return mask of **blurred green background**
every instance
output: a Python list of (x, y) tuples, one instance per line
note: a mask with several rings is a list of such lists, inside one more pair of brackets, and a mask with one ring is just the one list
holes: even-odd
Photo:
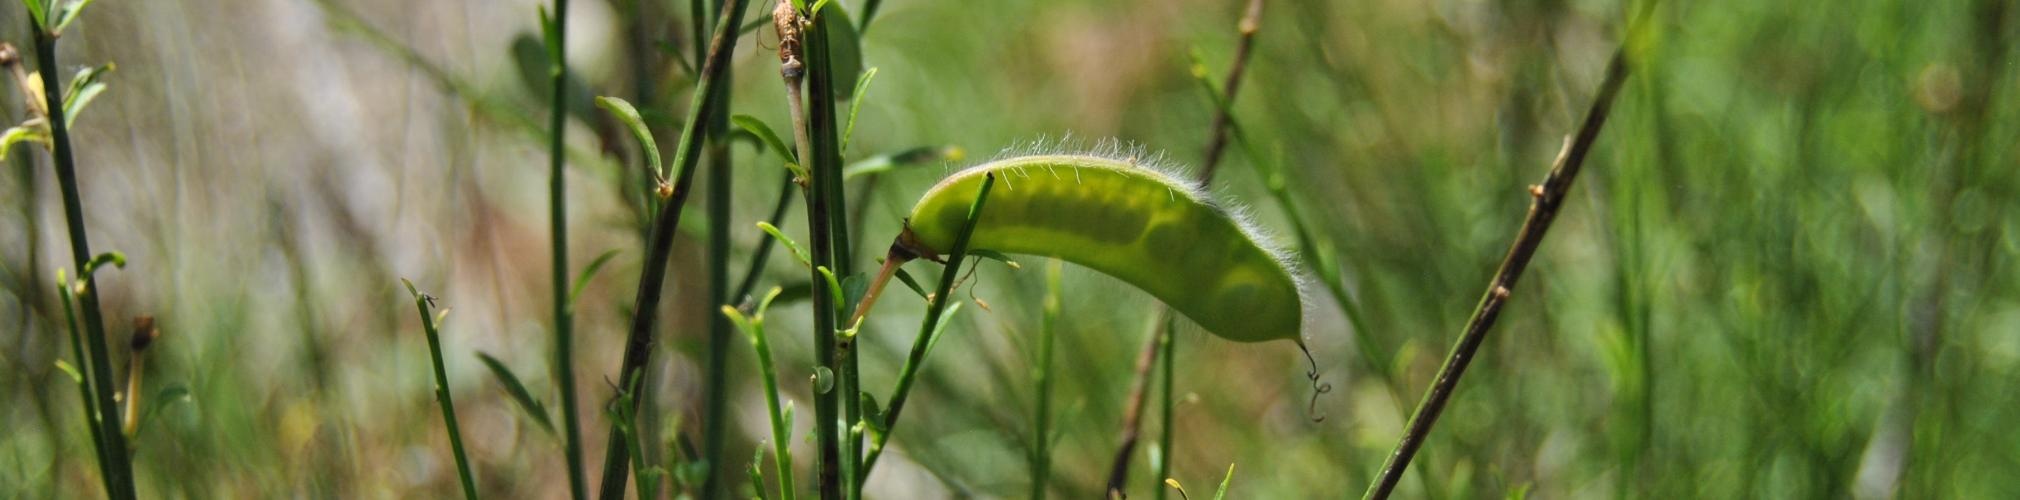
[[(1634, 68), (1565, 211), (1399, 493), (1411, 497), (2020, 498), (2020, 199), (2019, 8), (2004, 0), (1667, 1), (1630, 37), (1630, 3), (1607, 0), (1269, 0), (1235, 114), (1260, 152), (1280, 156), (1298, 206), (1339, 261), (1367, 331), (1354, 331), (1323, 290), (1313, 290), (1306, 335), (1328, 383), (1311, 423), (1304, 359), (1290, 343), (1234, 344), (1189, 327), (1177, 336), (1175, 450), (1139, 449), (1130, 493), (1150, 494), (1149, 455), (1169, 455), (1192, 495), (1211, 490), (1231, 462), (1236, 499), (1358, 496), (1391, 447), (1522, 221), (1528, 195), (1591, 100), (1607, 56), (1631, 37)], [(63, 72), (113, 61), (110, 86), (73, 131), (95, 248), (124, 251), (131, 264), (100, 279), (109, 324), (154, 314), (165, 334), (147, 364), (142, 394), (188, 395), (155, 400), (134, 446), (144, 498), (450, 497), (456, 486), (419, 325), (397, 278), (409, 277), (452, 309), (444, 332), (451, 380), (481, 489), (497, 497), (556, 498), (566, 494), (559, 443), (527, 421), (471, 353), (503, 358), (551, 405), (544, 102), (513, 59), (513, 38), (537, 33), (538, 1), (258, 0), (172, 1), (100, 1), (62, 37)], [(1214, 109), (1191, 72), (1194, 51), (1216, 81), (1231, 61), (1241, 0), (982, 2), (888, 1), (863, 39), (865, 65), (880, 70), (863, 102), (849, 161), (918, 146), (959, 146), (968, 158), (895, 170), (849, 200), (864, 207), (858, 256), (880, 249), (918, 194), (945, 172), (1048, 138), (1070, 151), (1112, 137), (1196, 166)], [(966, 308), (933, 353), (890, 452), (866, 490), (873, 498), (1018, 497), (1025, 487), (1043, 259), (1023, 258), (1023, 271), (986, 263), (972, 283), (991, 309)], [(79, 498), (102, 494), (74, 386), (55, 364), (69, 352), (52, 281), (69, 248), (46, 152), (25, 146), (8, 158), (1, 232), (0, 498)], [(1053, 492), (1066, 499), (1100, 496), (1137, 353), (1157, 303), (1116, 280), (1068, 265), (1058, 349)], [(578, 267), (605, 250), (621, 251), (583, 298), (576, 334), (586, 436), (600, 437), (643, 250), (624, 181), (634, 146), (596, 111), (570, 120), (571, 251)], [(644, 108), (668, 146), (690, 95), (693, 38), (687, 1), (576, 0), (570, 21), (569, 60), (590, 94), (623, 96)], [(675, 253), (651, 392), (658, 443), (698, 433), (707, 317), (702, 216), (689, 216)], [(787, 131), (774, 32), (765, 26), (736, 47), (732, 107)], [(865, 390), (886, 393), (925, 307), (902, 292), (887, 299), (863, 331)], [(738, 143), (733, 208), (739, 272), (779, 191), (780, 159)], [(811, 419), (807, 303), (775, 307), (772, 338), (803, 437)], [(751, 350), (735, 340), (732, 473), (769, 433)], [(1240, 147), (1231, 149), (1214, 188), (1291, 244), (1290, 229)], [(29, 47), (24, 9), (0, 3), (0, 40)], [(777, 252), (760, 289), (807, 278)], [(10, 125), (25, 111), (10, 77), (0, 100)], [(802, 487), (811, 484), (812, 444), (795, 441)], [(804, 239), (805, 217), (796, 206), (784, 229)], [(601, 439), (589, 440), (590, 467), (601, 462)]]

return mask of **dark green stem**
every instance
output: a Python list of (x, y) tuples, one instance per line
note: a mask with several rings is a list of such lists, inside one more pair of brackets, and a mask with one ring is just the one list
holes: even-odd
[(554, 0), (554, 39), (550, 42), (560, 50), (552, 50), (552, 96), (549, 123), (550, 157), (549, 208), (551, 236), (551, 284), (555, 322), (554, 371), (561, 395), (561, 413), (564, 430), (564, 450), (571, 498), (579, 500), (586, 497), (586, 480), (584, 468), (572, 345), (573, 310), (568, 298), (570, 283), (568, 263), (565, 175), (565, 122), (567, 115), (567, 81), (566, 42), (568, 0)]
[[(700, 78), (697, 82), (674, 159), (678, 173), (669, 199), (661, 205), (655, 218), (640, 279), (621, 369), (618, 380), (632, 380), (649, 363), (655, 342), (654, 329), (672, 247), (672, 241), (691, 188), (706, 131), (701, 126), (711, 114), (722, 112), (714, 107), (717, 101), (709, 97), (720, 91), (718, 81), (727, 71), (737, 37), (734, 29), (740, 21), (746, 0), (727, 0), (723, 6), (723, 14), (716, 26)], [(600, 494), (601, 498), (612, 500), (623, 498), (630, 451), (621, 432), (613, 428), (609, 436)], [(640, 402), (635, 398), (631, 403), (635, 407)]]
[[(729, 141), (725, 140), (728, 121), (729, 88), (725, 88), (715, 96), (716, 109), (725, 111), (713, 114), (708, 125), (710, 136), (708, 196), (707, 210), (709, 222), (708, 267), (710, 311), (703, 313), (709, 318), (708, 327), (709, 336), (703, 429), (703, 455), (710, 465), (700, 496), (704, 499), (717, 498), (731, 468), (720, 466), (729, 464), (724, 455), (728, 398), (728, 362), (732, 328), (725, 316), (712, 313), (715, 307), (732, 303), (729, 287), (729, 255), (731, 251), (731, 216), (730, 203), (732, 195), (731, 150)], [(727, 87), (731, 76), (725, 72), (721, 84)]]
[[(72, 346), (72, 352), (81, 376), (79, 383), (80, 396), (83, 402), (89, 431), (94, 448), (94, 453), (103, 474), (108, 460), (101, 427), (95, 424), (99, 414), (92, 387), (93, 376), (90, 368), (91, 364), (86, 356), (75, 310), (72, 292), (66, 282), (59, 280), (58, 286)], [(103, 476), (102, 480), (108, 481), (106, 485), (110, 490), (109, 476)]]
[(934, 332), (952, 300), (952, 293), (960, 273), (961, 262), (967, 257), (970, 240), (995, 180), (993, 172), (985, 177), (970, 208), (965, 222), (945, 260), (946, 265), (930, 301), (928, 311), (898, 377), (897, 385), (892, 392), (885, 414), (884, 428), (870, 447), (863, 462), (861, 477), (866, 480), (893, 433), (897, 422), (933, 339)]
[(1030, 463), (1030, 499), (1041, 500), (1045, 497), (1051, 469), (1050, 445), (1051, 441), (1052, 391), (1053, 383), (1052, 370), (1055, 338), (1062, 303), (1061, 279), (1063, 264), (1059, 259), (1051, 259), (1048, 264), (1046, 277), (1047, 289), (1042, 308), (1037, 365), (1032, 369), (1033, 381), (1037, 389), (1037, 398), (1032, 437), (1033, 442)]
[(411, 283), (407, 283), (408, 291), (413, 292), (415, 304), (422, 323), (428, 344), (435, 383), (435, 391), (450, 443), (463, 493), (466, 499), (474, 500), (478, 497), (460, 431), (448, 383), (440, 342), (439, 333), (431, 307), (432, 297), (416, 292)]
[(79, 185), (63, 102), (63, 90), (56, 61), (56, 37), (31, 21), (37, 62), (44, 89), (55, 169), (64, 207), (74, 266), (80, 273), (79, 280), (85, 291), (79, 298), (91, 362), (91, 378), (100, 415), (96, 424), (103, 439), (106, 461), (100, 465), (107, 480), (108, 497), (118, 499), (130, 499), (136, 497), (126, 439), (120, 428), (121, 410), (114, 402), (103, 320), (98, 297), (100, 292), (91, 273), (83, 271), (92, 258), (86, 233)]

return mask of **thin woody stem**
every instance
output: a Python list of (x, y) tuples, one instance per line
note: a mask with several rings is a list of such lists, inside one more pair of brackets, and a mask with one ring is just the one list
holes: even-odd
[[(1120, 494), (1126, 484), (1130, 462), (1140, 436), (1142, 408), (1151, 381), (1152, 369), (1159, 357), (1161, 346), (1162, 327), (1158, 326), (1148, 333), (1138, 355), (1134, 370), (1133, 381), (1126, 399), (1123, 425), (1116, 454), (1112, 462), (1106, 493), (1111, 496)], [(1227, 101), (1232, 102), (1240, 86), (1253, 50), (1255, 36), (1259, 32), (1263, 0), (1249, 0), (1239, 21), (1236, 51), (1224, 81), (1223, 92)], [(1203, 185), (1211, 182), (1227, 145), (1232, 119), (1229, 115), (1230, 107), (1219, 107), (1211, 123), (1209, 140), (1198, 176)], [(1170, 320), (1169, 309), (1161, 310), (1155, 325), (1161, 325)]]
[(1544, 182), (1530, 187), (1532, 204), (1521, 229), (1457, 342), (1409, 421), (1404, 435), (1365, 495), (1365, 499), (1384, 499), (1390, 495), (1410, 462), (1421, 447), (1450, 399), (1464, 373), (1503, 309), (1523, 272), (1534, 256), (1546, 233), (1561, 209), (1566, 195), (1610, 113), (1611, 106), (1628, 74), (1624, 49), (1615, 53), (1607, 66), (1605, 79), (1575, 136), (1569, 139)]

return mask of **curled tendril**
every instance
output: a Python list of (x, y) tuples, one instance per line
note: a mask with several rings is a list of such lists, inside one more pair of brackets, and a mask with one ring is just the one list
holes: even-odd
[(1307, 372), (1306, 376), (1310, 382), (1313, 391), (1307, 410), (1313, 423), (1323, 422), (1327, 416), (1319, 413), (1316, 405), (1320, 396), (1330, 392), (1333, 388), (1331, 384), (1320, 381), (1320, 374), (1315, 360), (1308, 347), (1300, 341), (1297, 345), (1306, 358), (1310, 367)]

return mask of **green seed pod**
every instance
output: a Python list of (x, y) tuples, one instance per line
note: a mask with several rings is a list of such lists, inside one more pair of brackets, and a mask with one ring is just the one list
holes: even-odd
[(1237, 216), (1218, 205), (1194, 185), (1133, 161), (1082, 155), (1033, 155), (1003, 159), (958, 172), (932, 187), (912, 210), (902, 245), (925, 256), (940, 256), (950, 250), (984, 175), (995, 172), (1001, 179), (974, 231), (969, 248), (1054, 257), (1108, 274), (1147, 292), (1213, 334), (1234, 341), (1300, 340), (1303, 305), (1299, 282), (1287, 264), (1288, 258), (1268, 245)]

